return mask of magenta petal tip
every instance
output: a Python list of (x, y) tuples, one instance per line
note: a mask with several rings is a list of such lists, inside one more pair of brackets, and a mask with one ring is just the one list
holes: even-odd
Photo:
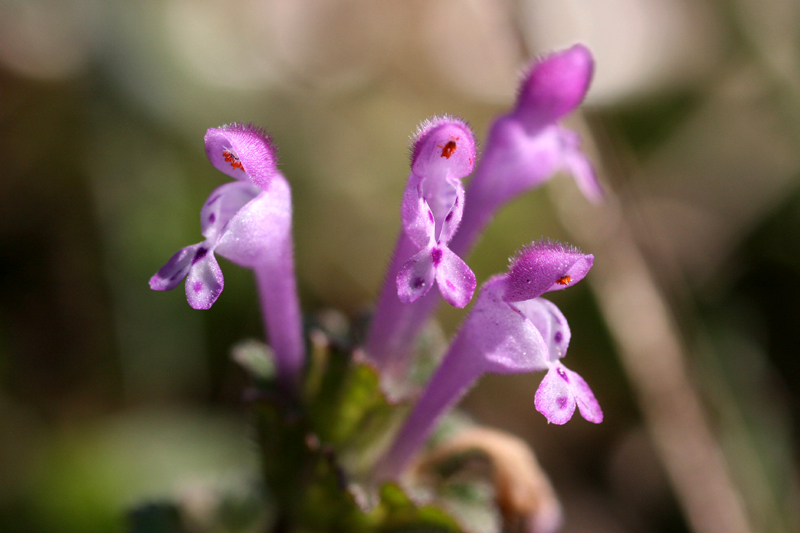
[(448, 115), (442, 115), (423, 121), (419, 126), (411, 141), (411, 167), (413, 172), (420, 176), (434, 174), (442, 168), (446, 168), (448, 173), (456, 178), (462, 178), (470, 174), (474, 168), (476, 156), (476, 146), (474, 136), (468, 124), (459, 118)]
[(506, 284), (505, 300), (511, 302), (529, 300), (537, 297), (546, 292), (563, 289), (573, 285), (584, 278), (593, 264), (594, 256), (590, 254), (585, 254), (573, 246), (547, 240), (542, 240), (525, 247), (512, 259)]
[(570, 48), (550, 54), (533, 63), (526, 75), (520, 89), (515, 114), (521, 117), (524, 123), (530, 127), (538, 127), (558, 120), (571, 112), (581, 104), (588, 90), (594, 72), (594, 61), (588, 48), (580, 43)]
[(268, 188), (273, 176), (277, 173), (277, 160), (276, 149), (270, 137), (259, 127), (252, 124), (233, 123), (217, 128), (209, 128), (205, 136), (205, 147), (208, 158), (217, 169), (238, 180), (248, 180), (264, 190)]

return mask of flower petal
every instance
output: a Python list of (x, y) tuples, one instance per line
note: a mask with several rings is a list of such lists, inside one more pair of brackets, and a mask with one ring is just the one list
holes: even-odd
[(270, 137), (261, 129), (251, 124), (234, 123), (217, 128), (210, 128), (207, 132), (205, 138), (205, 147), (208, 158), (217, 169), (238, 180), (248, 180), (265, 190), (269, 187), (270, 183), (277, 172), (276, 150)]
[(605, 196), (597, 178), (593, 165), (584, 153), (578, 147), (564, 148), (564, 164), (565, 170), (571, 174), (582, 193), (589, 201), (595, 204), (601, 203)]
[(521, 88), (514, 113), (525, 125), (526, 129), (530, 132), (555, 122), (578, 107), (585, 97), (593, 74), (594, 64), (591, 53), (585, 46), (578, 44), (570, 48), (550, 55), (533, 64)]
[(563, 289), (576, 283), (585, 277), (592, 265), (594, 257), (590, 254), (584, 254), (574, 247), (560, 243), (542, 240), (525, 247), (512, 259), (509, 271), (505, 299), (511, 302), (527, 300), (535, 298), (546, 292)]
[(570, 370), (565, 368), (570, 380), (571, 387), (576, 399), (578, 408), (583, 418), (594, 423), (601, 423), (603, 419), (603, 412), (592, 391), (583, 378), (575, 372)]
[(202, 235), (212, 242), (216, 242), (225, 226), (240, 209), (258, 195), (263, 190), (248, 182), (235, 181), (226, 183), (212, 191), (201, 210), (201, 225)]
[(404, 231), (410, 240), (419, 248), (423, 248), (434, 242), (434, 234), (435, 222), (434, 215), (424, 198), (422, 192), (422, 178), (411, 172), (408, 180), (401, 206), (401, 214)]
[(535, 408), (552, 423), (562, 425), (571, 419), (575, 411), (576, 401), (569, 383), (569, 377), (562, 365), (552, 365), (536, 392), (535, 399)]
[(571, 418), (577, 405), (582, 417), (588, 421), (599, 424), (603, 419), (603, 413), (592, 391), (580, 375), (570, 370), (560, 363), (556, 363), (551, 366), (537, 391), (535, 398), (536, 409), (541, 413), (551, 422), (557, 424), (564, 424)]
[(410, 303), (417, 300), (426, 294), (431, 289), (436, 272), (433, 262), (431, 248), (427, 247), (416, 254), (406, 262), (398, 274), (396, 279), (398, 295), (399, 299), (404, 303)]
[(549, 365), (549, 353), (547, 345), (538, 329), (518, 310), (503, 300), (505, 276), (500, 275), (492, 278), (483, 284), (475, 305), (461, 329), (468, 345), (473, 347), (470, 353), (479, 354), (483, 360), (482, 364), (486, 372), (505, 374), (545, 370)]
[(434, 248), (441, 253), (432, 252), (433, 263), (436, 268), (436, 279), (443, 298), (454, 307), (461, 308), (465, 307), (471, 300), (476, 286), (476, 279), (474, 273), (464, 261), (445, 246)]
[(442, 225), (436, 240), (439, 244), (446, 244), (451, 240), (456, 232), (461, 221), (464, 207), (464, 189), (460, 182), (456, 182), (455, 190), (456, 194), (449, 211), (442, 220)]
[(534, 299), (510, 304), (520, 311), (534, 326), (541, 334), (548, 348), (549, 361), (553, 362), (565, 356), (571, 339), (571, 332), (567, 320), (555, 304), (543, 298)]
[(423, 122), (412, 140), (412, 172), (422, 177), (441, 176), (449, 176), (453, 178), (463, 178), (472, 172), (476, 156), (476, 148), (473, 134), (467, 124), (458, 118), (445, 115)]
[(153, 290), (162, 291), (172, 290), (179, 284), (188, 273), (197, 251), (204, 243), (199, 243), (182, 249), (175, 253), (158, 271), (149, 281), (150, 288)]
[(195, 309), (209, 309), (214, 303), (223, 290), (224, 282), (222, 272), (212, 251), (207, 253), (198, 260), (194, 261), (189, 272), (186, 282), (186, 293), (187, 299), (191, 307)]
[(243, 267), (254, 268), (259, 261), (268, 260), (269, 252), (275, 254), (292, 246), (286, 242), (291, 240), (291, 196), (288, 184), (284, 178), (278, 174), (273, 178), (269, 191), (264, 191), (239, 210), (229, 222), (219, 240), (215, 251), (220, 255)]
[(480, 210), (489, 209), (493, 212), (500, 206), (526, 191), (539, 187), (563, 166), (562, 141), (559, 135), (559, 127), (555, 125), (545, 127), (530, 135), (522, 121), (512, 114), (501, 117), (492, 125), (478, 169), (469, 187), (465, 217), (477, 205)]

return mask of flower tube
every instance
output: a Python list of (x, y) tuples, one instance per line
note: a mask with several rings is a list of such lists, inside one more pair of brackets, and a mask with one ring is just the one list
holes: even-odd
[(475, 306), (456, 336), (449, 350), (420, 397), (387, 453), (377, 463), (374, 474), (375, 480), (397, 479), (430, 435), (442, 415), (455, 405), (476, 381), (485, 373), (504, 374), (548, 370), (536, 394), (535, 406), (551, 423), (564, 424), (571, 418), (576, 406), (585, 419), (597, 423), (602, 421), (602, 412), (590, 388), (578, 374), (567, 369), (560, 361), (566, 353), (571, 335), (566, 319), (555, 305), (539, 296), (545, 292), (563, 289), (578, 282), (587, 274), (593, 263), (593, 257), (568, 246), (542, 241), (527, 247), (514, 258), (507, 274), (495, 276), (484, 284)]
[(407, 353), (417, 329), (408, 332), (407, 324), (416, 324), (417, 302), (427, 294), (435, 283), (443, 298), (453, 306), (463, 308), (471, 300), (476, 284), (475, 276), (463, 260), (451, 251), (448, 244), (455, 234), (460, 223), (464, 207), (464, 190), (460, 180), (472, 171), (476, 154), (473, 134), (462, 120), (443, 115), (423, 123), (414, 137), (412, 146), (411, 169), (401, 207), (402, 228), (373, 318), (366, 344), (366, 353), (388, 374), (402, 374)]
[(215, 258), (216, 253), (241, 266), (254, 269), (268, 338), (275, 355), (278, 379), (285, 388), (294, 389), (298, 384), (302, 371), (304, 356), (301, 315), (295, 280), (291, 228), (291, 193), (288, 183), (277, 168), (275, 149), (269, 137), (257, 126), (236, 124), (209, 129), (205, 137), (206, 152), (212, 164), (219, 170), (236, 179), (217, 188), (211, 193), (201, 210), (201, 231), (206, 241), (181, 249), (150, 279), (150, 287), (155, 290), (169, 290), (174, 288), (186, 277), (186, 299), (194, 309), (210, 309), (223, 290), (224, 282), (221, 270)]

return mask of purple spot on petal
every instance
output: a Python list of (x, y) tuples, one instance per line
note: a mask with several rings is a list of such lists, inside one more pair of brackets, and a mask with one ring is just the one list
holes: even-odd
[(560, 409), (564, 409), (566, 406), (568, 401), (567, 397), (560, 397), (555, 400), (557, 404)]
[(452, 291), (455, 291), (456, 289), (455, 285), (449, 280), (445, 280), (445, 283), (448, 288)]
[(192, 260), (192, 265), (194, 265), (195, 264), (206, 256), (208, 252), (208, 248), (203, 247), (199, 247), (201, 248), (198, 248)]
[(216, 219), (216, 215), (213, 213), (211, 213), (208, 217), (209, 223), (214, 223)]
[(431, 251), (431, 259), (433, 263), (434, 266), (438, 266), (440, 264), (442, 257), (443, 253), (441, 249), (437, 248), (433, 248)]
[(556, 331), (554, 338), (555, 343), (559, 344), (561, 343), (563, 339), (563, 335), (561, 331)]
[(452, 219), (453, 215), (453, 211), (449, 212), (445, 219), (445, 221), (449, 222)]
[(202, 291), (204, 286), (202, 281), (195, 281), (192, 287), (194, 291), (194, 292), (198, 293)]
[(423, 278), (419, 277), (413, 279), (411, 284), (413, 289), (418, 289), (426, 284)]
[(557, 368), (557, 372), (558, 374), (562, 379), (568, 383), (569, 383), (569, 379), (568, 377), (562, 368)]
[(432, 211), (429, 210), (428, 213), (429, 220), (432, 222), (434, 221), (434, 216), (432, 212)]

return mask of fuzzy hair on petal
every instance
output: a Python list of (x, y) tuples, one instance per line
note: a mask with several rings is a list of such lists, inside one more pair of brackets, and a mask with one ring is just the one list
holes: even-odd
[(425, 119), (418, 125), (416, 131), (409, 137), (409, 156), (412, 163), (418, 154), (418, 149), (419, 141), (437, 126), (454, 124), (459, 125), (467, 130), (472, 130), (469, 122), (457, 116), (446, 114), (442, 115), (436, 115), (430, 118)]
[(527, 300), (535, 298), (549, 291), (560, 290), (572, 285), (584, 278), (593, 264), (594, 256), (590, 254), (584, 254), (577, 248), (571, 245), (557, 242), (546, 239), (542, 239), (522, 248), (517, 254), (511, 258), (506, 286), (505, 300), (510, 302)]
[(265, 190), (269, 187), (272, 177), (278, 173), (277, 166), (277, 149), (271, 137), (261, 128), (253, 124), (236, 122), (217, 128), (210, 128), (207, 132), (205, 138), (205, 146), (207, 155), (212, 164), (219, 170), (236, 179), (243, 180), (248, 180)]
[(442, 115), (422, 122), (411, 140), (411, 163), (412, 171), (423, 177), (431, 173), (435, 173), (444, 167), (452, 177), (462, 178), (470, 174), (474, 167), (476, 159), (476, 147), (474, 135), (468, 123), (459, 118), (446, 115)]
[(524, 76), (519, 88), (515, 112), (531, 129), (554, 123), (576, 109), (584, 100), (593, 76), (594, 68), (594, 60), (588, 48), (580, 43), (569, 48), (546, 55), (531, 63), (530, 67), (524, 72)]

